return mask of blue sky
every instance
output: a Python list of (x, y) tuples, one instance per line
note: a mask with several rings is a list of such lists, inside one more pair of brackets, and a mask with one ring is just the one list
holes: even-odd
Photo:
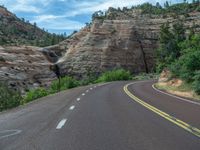
[[(31, 23), (36, 22), (40, 28), (44, 28), (50, 32), (55, 33), (61, 33), (65, 32), (69, 35), (72, 31), (81, 29), (85, 24), (86, 22), (90, 22), (92, 13), (99, 10), (105, 10), (111, 7), (122, 7), (126, 6), (129, 7), (135, 5), (141, 4), (145, 2), (149, 2), (154, 4), (159, 1), (162, 4), (167, 0), (0, 0), (0, 5), (3, 5), (8, 8), (11, 12), (15, 13), (18, 17), (23, 18), (30, 21)], [(171, 0), (172, 3), (182, 2), (184, 0)]]

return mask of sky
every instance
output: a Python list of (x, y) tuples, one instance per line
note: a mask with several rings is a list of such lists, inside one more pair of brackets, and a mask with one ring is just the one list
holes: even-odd
[[(91, 21), (91, 15), (96, 11), (100, 10), (104, 11), (111, 7), (117, 8), (120, 7), (129, 7), (147, 2), (154, 3), (158, 2), (162, 5), (166, 0), (0, 0), (0, 5), (4, 5), (10, 11), (16, 14), (20, 18), (24, 18), (32, 23), (36, 22), (40, 28), (44, 28), (50, 32), (60, 34), (66, 32), (68, 36), (71, 33), (75, 30), (78, 30), (85, 26), (85, 23)], [(183, 2), (183, 0), (168, 0), (172, 3), (176, 3)]]

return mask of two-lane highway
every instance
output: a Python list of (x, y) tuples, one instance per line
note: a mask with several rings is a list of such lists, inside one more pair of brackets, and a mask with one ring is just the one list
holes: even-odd
[(152, 87), (153, 81), (146, 81), (129, 84), (133, 82), (116, 82), (100, 85), (93, 85), (74, 89), (62, 92), (55, 95), (46, 97), (25, 106), (5, 112), (0, 114), (0, 150), (162, 150), (200, 150), (200, 138), (142, 105), (130, 97), (124, 90), (125, 85), (130, 84), (127, 88), (127, 90), (145, 102), (168, 114), (181, 120), (200, 130), (200, 106), (169, 96), (154, 90)]

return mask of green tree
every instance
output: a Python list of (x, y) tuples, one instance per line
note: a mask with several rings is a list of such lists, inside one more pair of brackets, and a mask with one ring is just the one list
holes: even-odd
[(157, 61), (158, 65), (157, 68), (158, 72), (162, 71), (164, 67), (166, 67), (170, 65), (172, 63), (177, 59), (180, 57), (181, 53), (181, 49), (179, 45), (179, 43), (185, 40), (185, 30), (183, 25), (181, 22), (177, 22), (179, 23), (174, 24), (171, 30), (170, 27), (169, 23), (164, 24), (161, 26), (159, 42), (160, 42), (160, 46), (158, 50), (157, 51)]
[(165, 9), (166, 8), (169, 8), (169, 2), (167, 0), (164, 4)]

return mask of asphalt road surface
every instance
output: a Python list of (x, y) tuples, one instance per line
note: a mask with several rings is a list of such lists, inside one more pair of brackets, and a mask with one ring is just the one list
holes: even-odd
[[(0, 113), (0, 150), (200, 150), (200, 138), (199, 134), (200, 124), (200, 106), (198, 102), (194, 103), (189, 101), (185, 101), (162, 93), (152, 88), (153, 81), (133, 82), (116, 82), (105, 84), (82, 87), (73, 89), (56, 94), (52, 96), (45, 97), (27, 105), (15, 109)], [(131, 92), (136, 98), (131, 97)]]

